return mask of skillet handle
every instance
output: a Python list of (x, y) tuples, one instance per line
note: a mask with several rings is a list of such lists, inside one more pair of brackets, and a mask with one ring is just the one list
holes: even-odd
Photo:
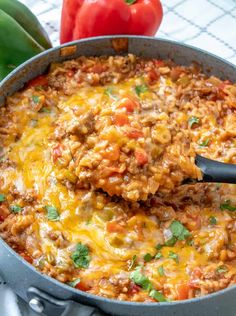
[(234, 164), (223, 163), (206, 158), (196, 154), (195, 163), (201, 170), (203, 174), (203, 182), (210, 182), (227, 183), (236, 184), (236, 165)]
[(38, 313), (43, 315), (52, 316), (56, 315), (57, 316), (106, 316), (108, 315), (92, 306), (85, 305), (71, 300), (64, 300), (58, 299), (34, 287), (30, 287), (27, 292), (29, 300), (29, 305), (31, 309)]

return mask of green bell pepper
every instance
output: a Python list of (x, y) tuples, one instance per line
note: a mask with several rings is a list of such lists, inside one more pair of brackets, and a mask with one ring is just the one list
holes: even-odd
[(1, 80), (16, 67), (28, 59), (51, 47), (50, 40), (35, 16), (31, 12), (30, 10), (17, 0), (0, 0), (0, 80)]

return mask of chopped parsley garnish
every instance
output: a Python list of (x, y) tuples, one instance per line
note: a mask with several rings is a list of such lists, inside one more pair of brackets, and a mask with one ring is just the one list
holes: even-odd
[(108, 87), (105, 91), (104, 93), (106, 93), (104, 94), (111, 98), (115, 100), (117, 100), (118, 99), (116, 95), (114, 94), (113, 89), (114, 88)]
[(33, 95), (32, 98), (33, 102), (36, 104), (38, 104), (40, 100), (39, 96), (37, 96)]
[(140, 268), (136, 268), (136, 270), (131, 273), (130, 278), (134, 283), (138, 285), (143, 289), (149, 292), (149, 296), (153, 298), (157, 301), (162, 302), (168, 301), (168, 300), (161, 292), (154, 290), (152, 284), (148, 278), (143, 274), (141, 273)]
[(133, 268), (134, 268), (136, 264), (137, 257), (135, 254), (132, 258), (132, 259), (129, 265), (128, 270), (129, 271)]
[(184, 240), (190, 236), (190, 232), (183, 226), (181, 222), (175, 220), (171, 223), (170, 228), (171, 231), (173, 236), (177, 238), (179, 240)]
[(59, 216), (57, 208), (53, 206), (45, 206), (45, 208), (47, 212), (47, 216), (48, 220), (53, 221), (58, 221), (60, 217)]
[(140, 269), (136, 269), (138, 270), (133, 271), (130, 276), (131, 280), (136, 284), (140, 286), (145, 290), (151, 291), (150, 290), (152, 289), (152, 285), (149, 279), (145, 275), (141, 273)]
[(135, 87), (135, 91), (138, 96), (140, 96), (140, 94), (145, 92), (148, 91), (148, 87), (144, 84), (143, 85), (139, 85)]
[(144, 261), (146, 262), (150, 262), (153, 258), (153, 256), (149, 253), (148, 253), (144, 255)]
[(162, 253), (160, 252), (159, 252), (155, 255), (155, 259), (159, 259), (163, 257)]
[(158, 272), (160, 276), (164, 276), (165, 275), (164, 268), (162, 265), (158, 267)]
[(221, 274), (221, 273), (225, 273), (228, 272), (228, 268), (226, 266), (222, 265), (220, 266), (216, 269), (217, 272)]
[(161, 244), (157, 244), (155, 248), (158, 250), (159, 250), (164, 246)]
[(14, 213), (20, 213), (18, 212), (22, 211), (22, 207), (21, 207), (18, 205), (12, 205), (11, 207), (10, 205), (10, 210)]
[(216, 225), (217, 223), (217, 221), (215, 217), (214, 216), (210, 216), (209, 219), (209, 223), (212, 225)]
[(172, 259), (177, 263), (179, 263), (179, 258), (177, 254), (175, 252), (171, 251), (170, 250), (168, 257), (168, 258)]
[(171, 247), (174, 246), (178, 239), (179, 240), (186, 240), (190, 235), (190, 233), (182, 223), (176, 220), (174, 220), (171, 224), (169, 228), (170, 228), (172, 235), (172, 237), (165, 242), (165, 246)]
[(0, 194), (0, 202), (4, 202), (6, 199), (5, 195), (4, 194)]
[(156, 290), (151, 290), (149, 294), (149, 296), (155, 299), (156, 301), (161, 302), (165, 302), (169, 301), (162, 293)]
[(210, 140), (211, 139), (207, 138), (198, 145), (201, 147), (205, 147), (209, 145)]
[(231, 204), (230, 200), (226, 200), (224, 203), (220, 204), (220, 208), (221, 210), (225, 210), (232, 211), (230, 212), (236, 211), (236, 206), (231, 205)]
[(194, 124), (198, 124), (199, 122), (199, 118), (198, 118), (194, 116), (192, 117), (190, 117), (188, 121), (189, 126), (191, 129)]
[(165, 242), (165, 246), (171, 247), (174, 246), (177, 241), (176, 237), (173, 236)]
[(68, 285), (75, 288), (80, 282), (80, 278), (78, 278), (72, 281), (67, 283)]
[(76, 268), (88, 268), (90, 260), (89, 251), (88, 247), (87, 246), (80, 243), (78, 243), (75, 251), (72, 253), (71, 258), (73, 261)]

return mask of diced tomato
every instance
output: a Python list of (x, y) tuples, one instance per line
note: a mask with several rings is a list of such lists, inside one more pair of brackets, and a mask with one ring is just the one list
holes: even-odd
[(188, 284), (184, 283), (182, 284), (180, 284), (176, 286), (178, 298), (177, 296), (178, 301), (179, 300), (183, 300), (188, 299), (189, 295), (190, 287)]
[(21, 252), (20, 254), (22, 258), (23, 257), (28, 263), (32, 264), (33, 263), (33, 259), (30, 255), (25, 252)]
[(135, 109), (139, 108), (139, 103), (129, 97), (125, 97), (118, 101), (118, 103), (117, 107), (120, 108), (126, 108), (127, 112), (131, 112), (130, 113), (134, 111)]
[(123, 233), (125, 230), (123, 226), (119, 223), (115, 221), (110, 221), (112, 222), (108, 222), (106, 226), (106, 230), (110, 233)]
[(28, 82), (28, 87), (33, 88), (31, 87), (44, 86), (48, 85), (48, 80), (46, 75), (43, 75), (39, 76), (33, 79)]
[(160, 75), (158, 71), (159, 70), (152, 69), (150, 70), (149, 70), (147, 74), (148, 82), (151, 86), (153, 84), (159, 79)]
[(87, 291), (91, 289), (91, 288), (86, 282), (82, 281), (81, 281), (74, 287), (82, 291)]
[(136, 152), (134, 153), (135, 155), (136, 160), (139, 165), (144, 165), (148, 163), (148, 157), (147, 153), (143, 150), (138, 149), (134, 151)]
[(153, 62), (155, 66), (160, 67), (164, 66), (165, 65), (163, 60), (157, 59), (153, 59)]
[(7, 218), (10, 213), (8, 206), (4, 204), (3, 203), (0, 207), (0, 222), (2, 222)]
[(102, 154), (104, 158), (109, 160), (111, 161), (115, 161), (119, 159), (120, 155), (120, 149), (118, 145), (111, 145), (105, 150), (106, 151), (102, 153), (104, 154)]
[(140, 292), (141, 287), (137, 285), (133, 282), (131, 282), (129, 288), (128, 293), (132, 295), (137, 293)]
[(200, 268), (198, 267), (196, 267), (192, 272), (190, 278), (189, 285), (190, 287), (195, 289), (200, 288), (199, 281), (202, 275), (202, 272)]
[(143, 136), (143, 132), (141, 130), (135, 129), (132, 129), (125, 131), (125, 135), (126, 135), (130, 138), (136, 139)]
[(122, 113), (116, 113), (115, 115), (114, 113), (113, 121), (116, 126), (123, 126), (129, 124), (129, 119), (127, 115), (128, 114)]
[(54, 164), (56, 162), (58, 158), (62, 157), (62, 154), (63, 148), (62, 144), (60, 144), (56, 145), (56, 146), (52, 148), (52, 154)]
[(201, 228), (201, 216), (198, 214), (197, 214), (193, 216), (192, 217), (189, 213), (188, 216), (188, 217), (192, 219), (193, 220), (188, 220), (188, 222), (186, 224), (187, 228), (191, 231), (197, 230)]
[(101, 74), (101, 73), (106, 71), (107, 70), (107, 66), (100, 64), (98, 64), (96, 65), (91, 68), (90, 67), (90, 71), (94, 73)]
[(74, 76), (74, 71), (73, 70), (69, 70), (67, 73), (67, 75), (70, 79), (71, 78)]

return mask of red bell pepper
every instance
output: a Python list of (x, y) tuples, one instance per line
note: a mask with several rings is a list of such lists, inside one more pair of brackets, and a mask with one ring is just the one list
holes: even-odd
[(162, 6), (159, 0), (64, 0), (63, 3), (61, 23), (61, 30), (60, 39), (61, 43), (64, 43), (78, 39), (89, 37), (104, 35), (123, 34), (145, 35), (150, 36), (154, 35), (159, 27), (162, 20), (163, 14)]

